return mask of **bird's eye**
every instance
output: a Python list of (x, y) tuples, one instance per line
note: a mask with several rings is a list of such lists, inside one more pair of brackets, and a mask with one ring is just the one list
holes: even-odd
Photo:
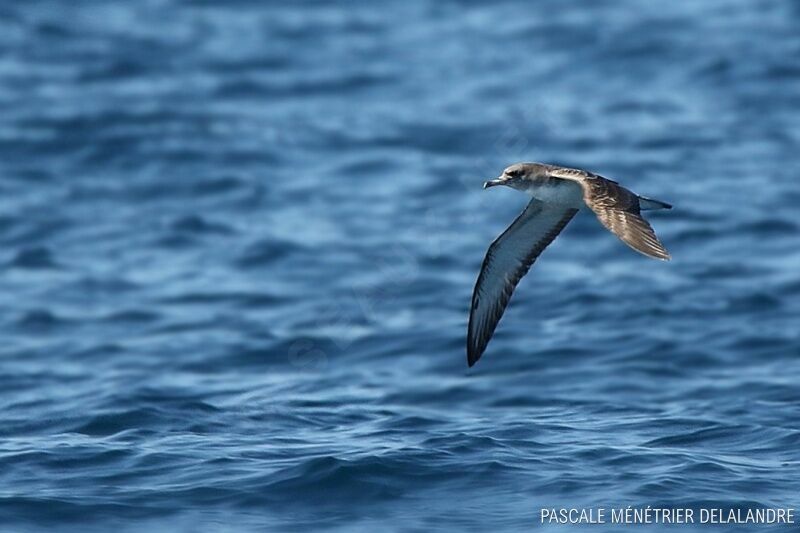
[(515, 178), (519, 176), (520, 174), (520, 170), (518, 169), (514, 169), (512, 170), (507, 170), (506, 173), (509, 177)]

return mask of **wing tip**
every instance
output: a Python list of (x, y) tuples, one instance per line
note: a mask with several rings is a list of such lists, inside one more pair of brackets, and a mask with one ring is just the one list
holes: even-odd
[(641, 248), (637, 246), (627, 242), (625, 242), (630, 248), (644, 256), (649, 258), (658, 260), (666, 262), (671, 261), (672, 257), (665, 249), (653, 249)]
[(482, 352), (473, 347), (472, 345), (468, 345), (467, 350), (467, 362), (469, 368), (473, 367), (482, 356)]
[(648, 257), (662, 261), (667, 262), (672, 260), (672, 256), (665, 249), (654, 251), (643, 251), (633, 248)]
[(621, 237), (622, 242), (634, 251), (646, 257), (666, 262), (671, 260), (672, 258), (671, 254), (666, 250), (660, 242), (656, 245), (652, 243), (643, 243), (630, 239)]

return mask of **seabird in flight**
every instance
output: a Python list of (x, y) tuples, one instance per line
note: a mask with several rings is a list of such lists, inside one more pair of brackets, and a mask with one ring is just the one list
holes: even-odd
[(538, 163), (517, 163), (506, 168), (500, 177), (484, 183), (484, 188), (503, 185), (528, 193), (533, 198), (524, 210), (504, 232), (490, 245), (483, 262), (473, 293), (468, 329), (467, 346), (468, 363), (470, 367), (478, 361), (490, 340), (516, 286), (542, 252), (556, 237), (583, 206), (590, 207), (604, 226), (633, 249), (649, 257), (669, 261), (670, 256), (647, 221), (639, 213), (644, 210), (671, 209), (669, 204), (639, 196), (616, 182), (583, 170)]

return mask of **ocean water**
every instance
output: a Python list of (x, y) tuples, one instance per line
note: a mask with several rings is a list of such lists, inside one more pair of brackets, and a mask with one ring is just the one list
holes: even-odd
[[(568, 531), (576, 528), (540, 524), (541, 508), (799, 508), (800, 502), (800, 9), (796, 3), (749, 0), (696, 2), (526, 1), (292, 2), (154, 0), (2, 2), (0, 11), (0, 531)], [(526, 204), (517, 191), (481, 188), (482, 182), (519, 160), (555, 162), (587, 168), (676, 207), (649, 217), (674, 258), (669, 264), (650, 260), (628, 249), (585, 212), (572, 222), (521, 283), (484, 357), (472, 370), (466, 366), (465, 335), (471, 292), (486, 248)], [(666, 527), (670, 531), (743, 529), (696, 525)], [(630, 530), (606, 523), (590, 531)]]

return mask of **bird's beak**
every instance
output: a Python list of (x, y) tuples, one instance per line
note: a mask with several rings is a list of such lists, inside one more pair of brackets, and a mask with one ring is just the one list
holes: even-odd
[(495, 186), (500, 185), (502, 185), (506, 183), (507, 179), (501, 176), (495, 179), (491, 180), (485, 182), (483, 186), (484, 189)]

